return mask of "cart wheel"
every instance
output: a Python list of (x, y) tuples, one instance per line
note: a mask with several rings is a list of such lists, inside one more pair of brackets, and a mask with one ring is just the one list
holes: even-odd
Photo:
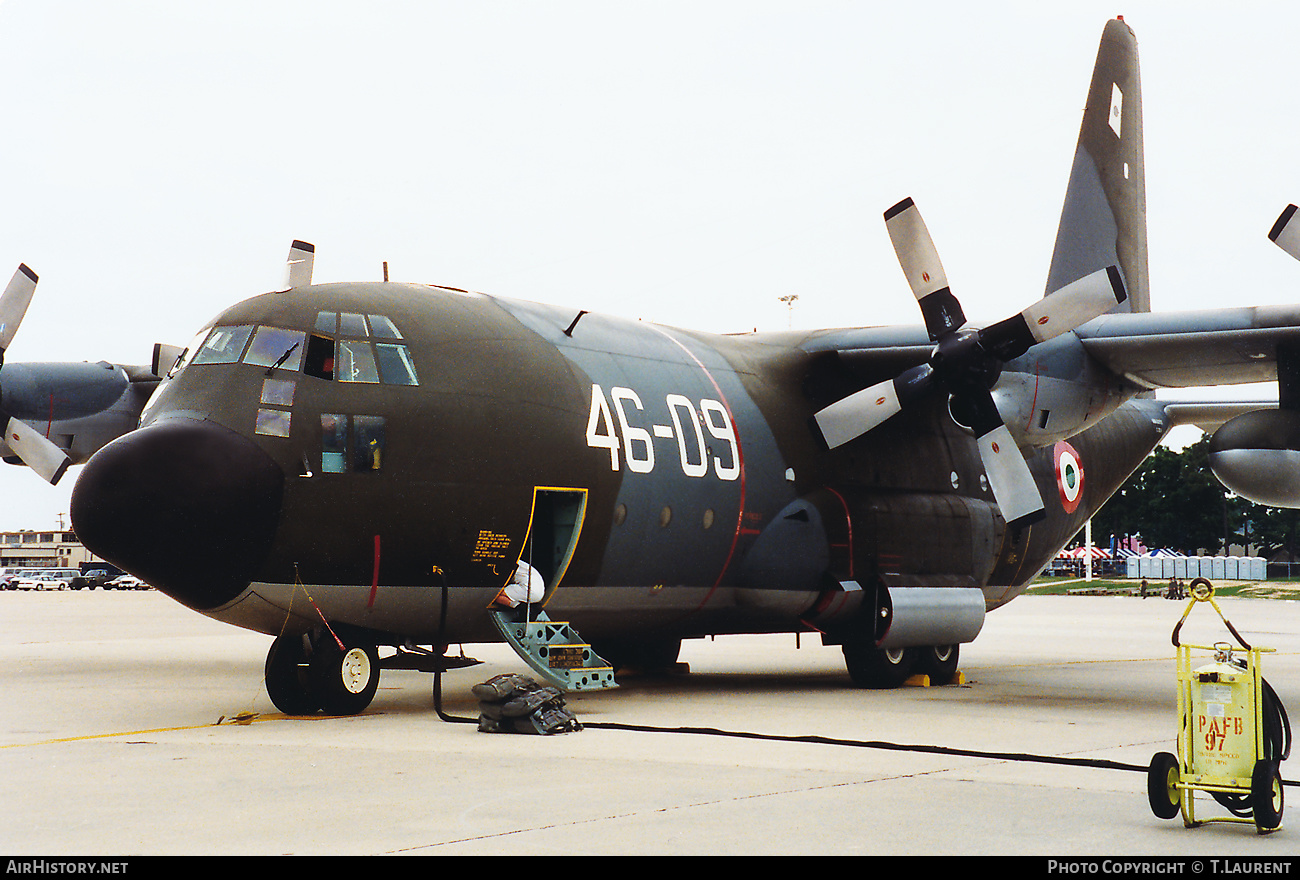
[(1253, 815), (1257, 829), (1260, 834), (1275, 830), (1280, 827), (1284, 805), (1283, 784), (1277, 761), (1262, 759), (1256, 762), (1252, 776), (1250, 799)]
[(1154, 814), (1161, 819), (1172, 819), (1178, 815), (1181, 807), (1181, 793), (1177, 786), (1179, 779), (1179, 763), (1177, 757), (1169, 753), (1165, 752), (1154, 755), (1149, 767), (1147, 784), (1149, 802)]

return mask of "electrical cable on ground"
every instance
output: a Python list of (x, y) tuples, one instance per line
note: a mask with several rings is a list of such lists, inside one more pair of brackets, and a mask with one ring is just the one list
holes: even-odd
[[(874, 740), (855, 740), (815, 735), (786, 735), (724, 730), (719, 728), (686, 726), (670, 727), (614, 722), (582, 722), (582, 728), (658, 733), (669, 733), (726, 737), (777, 742), (800, 743), (989, 759), (1005, 761), (1073, 766), (1147, 773), (1149, 766), (1103, 759), (1081, 758), (1011, 752), (1000, 752), (922, 744), (908, 744)], [(435, 673), (434, 704), (438, 716), (445, 722), (477, 724), (478, 719), (448, 715), (442, 708), (441, 673)], [(1300, 782), (1283, 780), (1283, 786), (1300, 786)]]

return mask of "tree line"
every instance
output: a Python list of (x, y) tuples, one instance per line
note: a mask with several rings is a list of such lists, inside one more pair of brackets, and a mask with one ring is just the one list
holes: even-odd
[(1178, 452), (1159, 445), (1092, 519), (1094, 545), (1110, 547), (1111, 536), (1118, 540), (1137, 535), (1147, 548), (1164, 548), (1190, 555), (1203, 551), (1211, 555), (1227, 552), (1227, 545), (1255, 546), (1259, 555), (1271, 558), (1281, 550), (1295, 554), (1300, 548), (1300, 510), (1272, 508), (1254, 503), (1229, 492), (1214, 478), (1207, 461), (1209, 441), (1208, 436)]

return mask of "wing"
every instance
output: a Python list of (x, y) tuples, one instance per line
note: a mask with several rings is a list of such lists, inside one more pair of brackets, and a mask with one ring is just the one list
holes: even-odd
[(1285, 360), (1287, 347), (1300, 346), (1300, 307), (1288, 305), (1178, 312), (1105, 315), (1075, 330), (1088, 354), (1112, 372), (1148, 389), (1177, 388), (1275, 381), (1278, 377), (1279, 349)]

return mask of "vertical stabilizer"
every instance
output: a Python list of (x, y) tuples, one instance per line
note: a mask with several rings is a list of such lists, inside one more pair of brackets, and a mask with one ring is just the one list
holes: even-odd
[(1046, 288), (1047, 295), (1110, 264), (1120, 266), (1129, 298), (1112, 311), (1146, 312), (1150, 310), (1147, 258), (1146, 200), (1140, 81), (1136, 37), (1122, 18), (1108, 22), (1101, 39), (1068, 186)]

